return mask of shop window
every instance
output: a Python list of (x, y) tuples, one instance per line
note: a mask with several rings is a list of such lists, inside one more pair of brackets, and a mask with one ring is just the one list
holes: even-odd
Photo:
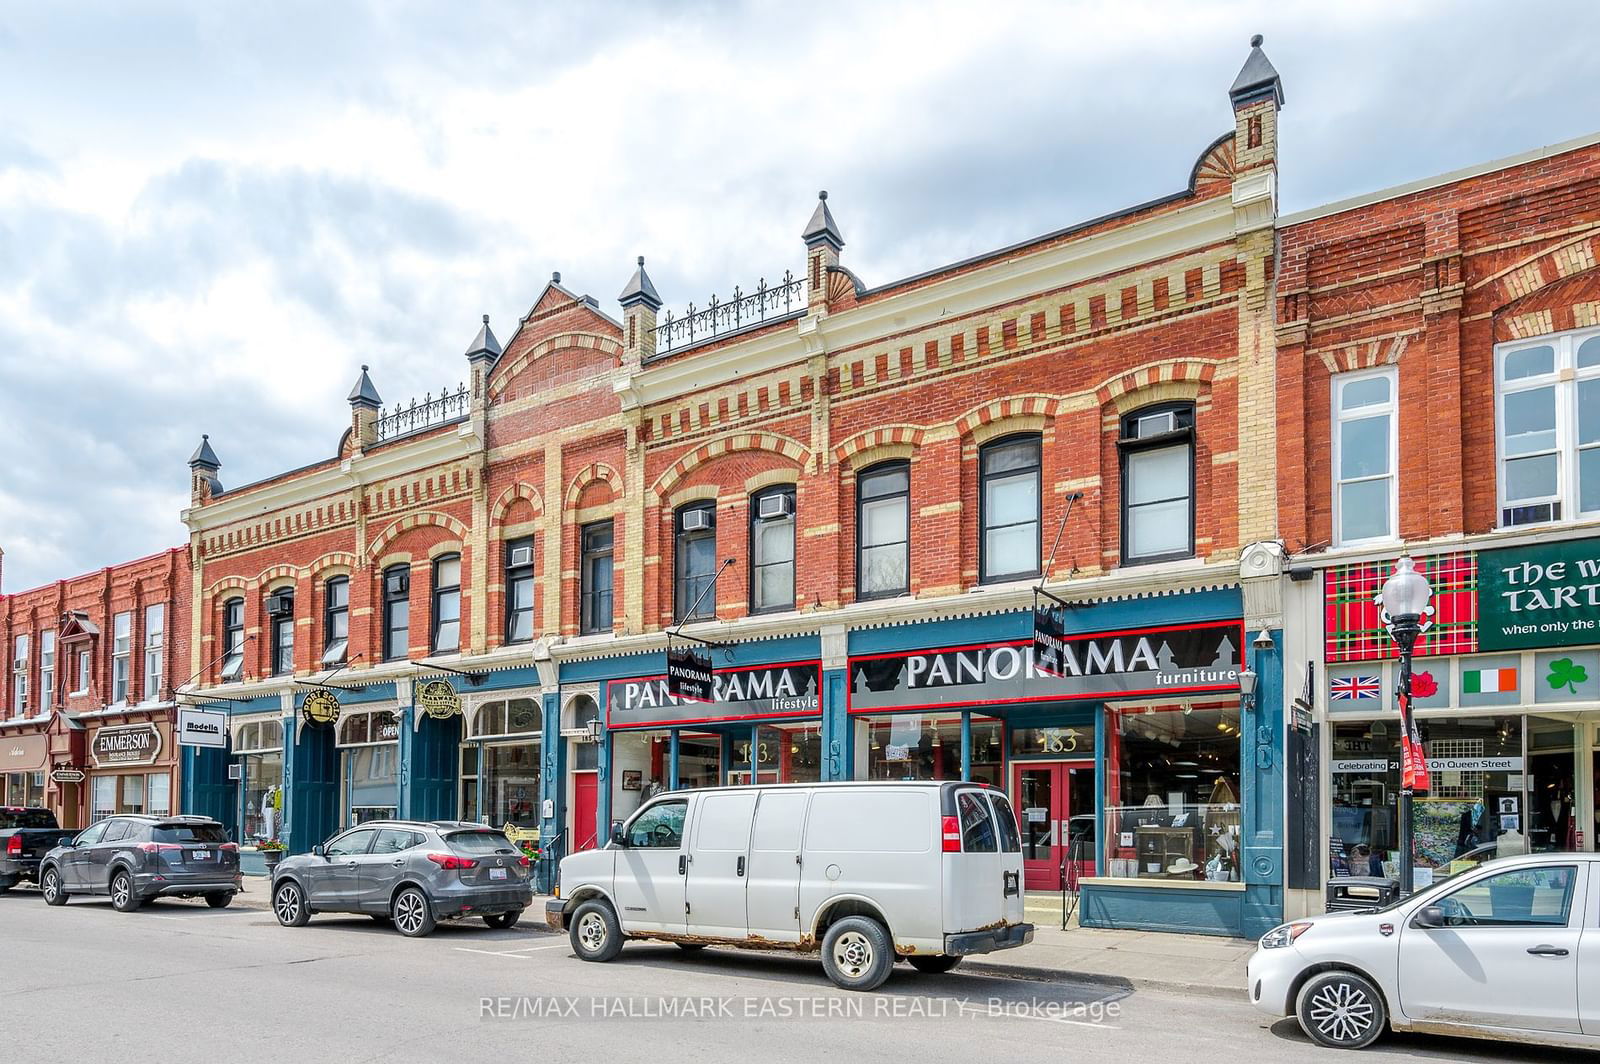
[[(876, 780), (961, 780), (961, 719), (959, 714), (907, 713), (860, 721), (856, 749), (865, 752), (865, 778)], [(1001, 726), (998, 720), (974, 715), (971, 719), (972, 748), (970, 758), (971, 780), (999, 787), (1001, 783)]]
[(1124, 564), (1151, 562), (1192, 556), (1194, 531), (1193, 488), (1194, 405), (1188, 403), (1148, 406), (1122, 417), (1120, 444), (1122, 485), (1122, 557)]
[(794, 485), (766, 489), (752, 496), (750, 502), (751, 523), (750, 544), (750, 604), (752, 613), (792, 609), (795, 602), (795, 559), (796, 495)]
[(248, 840), (260, 840), (276, 838), (281, 827), (283, 763), (283, 725), (280, 719), (270, 718), (241, 725), (234, 738), (233, 752), (240, 762), (244, 796), (243, 811), (244, 815), (243, 836)]
[[(44, 772), (13, 772), (0, 777), (0, 805), (38, 809), (44, 809), (45, 776)], [(54, 827), (55, 821), (46, 817), (25, 817), (13, 818), (14, 822), (9, 826), (20, 827)]]
[(433, 569), (431, 622), (432, 626), (431, 648), (434, 653), (452, 653), (460, 650), (461, 562), (459, 554), (440, 555), (434, 562)]
[(243, 672), (245, 636), (244, 627), (244, 599), (233, 598), (224, 602), (222, 609), (222, 619), (224, 658), (219, 676), (223, 682), (239, 680)]
[(528, 737), (536, 741), (542, 733), (542, 712), (537, 701), (531, 698), (516, 698), (508, 700), (488, 702), (481, 705), (471, 719), (471, 737), (475, 739), (490, 738), (512, 735)]
[(715, 504), (711, 500), (682, 506), (675, 515), (675, 616), (678, 621), (712, 618), (715, 614), (714, 592), (706, 591), (716, 574)]
[(532, 536), (506, 542), (505, 594), (506, 610), (505, 637), (507, 643), (518, 643), (532, 640), (534, 632), (534, 549)]
[(145, 787), (147, 808), (148, 815), (163, 817), (171, 815), (170, 789), (171, 777), (168, 773), (151, 774), (147, 779)]
[(113, 678), (111, 703), (118, 704), (126, 702), (129, 694), (131, 659), (131, 612), (123, 612), (115, 615), (113, 619)]
[(585, 525), (581, 531), (580, 616), (580, 631), (584, 634), (611, 632), (613, 625), (613, 598), (614, 584), (613, 571), (614, 525), (611, 519)]
[(324, 586), (323, 650), (320, 662), (324, 667), (344, 664), (348, 656), (349, 622), (349, 596), (350, 582), (347, 576), (338, 576), (327, 580)]
[(721, 785), (724, 780), (721, 736), (715, 734), (680, 732), (679, 741), (678, 774), (680, 789), (696, 789)]
[(410, 571), (408, 566), (401, 564), (385, 569), (382, 576), (383, 606), (383, 616), (382, 649), (384, 660), (405, 660), (409, 652), (409, 609)]
[(292, 588), (284, 588), (267, 595), (264, 605), (270, 632), (270, 672), (274, 675), (289, 675), (294, 671), (294, 634), (295, 628), (294, 605), (294, 592)]
[(122, 793), (119, 812), (141, 814), (146, 812), (147, 793), (146, 778), (141, 775), (128, 775), (120, 778)]
[(39, 708), (41, 712), (49, 711), (54, 704), (56, 647), (56, 632), (47, 630), (40, 634), (39, 697)]
[(462, 820), (473, 822), (486, 822), (480, 813), (478, 798), (478, 783), (480, 760), (480, 747), (476, 744), (462, 744), (460, 755), (460, 802), (459, 807)]
[(14, 638), (13, 659), (12, 711), (14, 716), (21, 717), (26, 715), (28, 706), (29, 635), (18, 635)]
[(1240, 882), (1240, 712), (1238, 704), (1185, 704), (1106, 708), (1104, 772), (1107, 874), (1115, 877), (1189, 881)]
[(1501, 526), (1513, 526), (1579, 519), (1600, 514), (1600, 332), (1590, 330), (1549, 336), (1496, 348), (1498, 487)]
[(986, 583), (1030, 578), (1039, 575), (1040, 519), (1041, 438), (1036, 435), (1010, 436), (986, 445), (980, 451), (980, 493), (979, 504), (981, 581)]
[(1333, 379), (1333, 415), (1334, 523), (1337, 545), (1347, 545), (1392, 539), (1396, 528), (1397, 375), (1393, 368), (1340, 375)]
[(892, 461), (878, 464), (863, 471), (857, 478), (857, 598), (864, 599), (903, 595), (909, 591), (909, 461)]
[[(600, 744), (582, 739), (576, 739), (572, 747), (574, 769), (580, 771), (597, 769)], [(599, 707), (594, 699), (586, 695), (580, 695), (575, 698), (572, 713), (572, 721), (574, 729), (587, 729), (592, 722), (599, 720)]]
[(165, 609), (163, 604), (155, 604), (145, 607), (144, 619), (143, 700), (154, 701), (159, 699), (162, 687)]

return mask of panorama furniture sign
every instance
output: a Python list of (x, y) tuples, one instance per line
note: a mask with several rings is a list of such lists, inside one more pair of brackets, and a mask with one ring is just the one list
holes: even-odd
[(817, 661), (713, 670), (711, 677), (711, 704), (670, 694), (666, 675), (609, 681), (607, 688), (607, 723), (610, 728), (654, 727), (706, 722), (710, 720), (743, 720), (814, 715), (820, 715), (821, 664)]

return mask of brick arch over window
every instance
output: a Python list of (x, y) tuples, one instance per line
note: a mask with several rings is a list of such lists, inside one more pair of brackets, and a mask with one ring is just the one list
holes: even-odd
[(255, 580), (256, 587), (269, 587), (272, 583), (282, 580), (288, 580), (292, 581), (297, 579), (300, 571), (295, 565), (276, 565), (262, 571)]
[(1591, 266), (1540, 288), (1496, 310), (1493, 317), (1495, 342), (1506, 342), (1600, 325), (1600, 270)]
[(729, 453), (762, 451), (783, 456), (808, 470), (812, 467), (813, 457), (809, 448), (790, 438), (767, 432), (740, 432), (707, 441), (681, 457), (656, 480), (651, 489), (657, 500), (666, 498), (700, 465)]
[(610, 486), (616, 497), (620, 498), (624, 491), (622, 478), (612, 466), (597, 461), (582, 469), (573, 477), (567, 489), (565, 499), (565, 511), (570, 512), (577, 508), (578, 502), (585, 488), (598, 481), (603, 481)]
[(852, 436), (835, 447), (833, 453), (835, 460), (842, 465), (852, 465), (854, 457), (865, 452), (876, 453), (879, 449), (892, 446), (898, 449), (920, 447), (926, 430), (922, 427), (906, 424), (897, 424), (868, 430)]
[(513, 359), (496, 365), (487, 388), (488, 399), (492, 401), (504, 390), (506, 383), (533, 362), (555, 351), (574, 348), (602, 351), (620, 361), (623, 351), (621, 343), (614, 339), (597, 333), (577, 332), (567, 332), (558, 334), (536, 344)]
[(1102, 407), (1114, 406), (1119, 412), (1153, 401), (1169, 398), (1195, 398), (1203, 386), (1210, 384), (1216, 369), (1216, 362), (1199, 360), (1173, 360), (1145, 365), (1105, 381), (1096, 390), (1097, 400)]
[(1043, 428), (1044, 422), (1055, 417), (1059, 410), (1060, 400), (1055, 397), (1039, 394), (1030, 394), (996, 399), (967, 411), (955, 420), (956, 431), (961, 438), (972, 438), (981, 443), (994, 435), (1015, 430), (1036, 431)]
[(529, 484), (518, 482), (505, 489), (498, 498), (491, 509), (491, 527), (498, 528), (502, 525), (507, 512), (512, 505), (519, 500), (527, 501), (533, 509), (535, 517), (541, 516), (543, 512), (542, 496), (536, 488)]
[(425, 511), (406, 516), (389, 525), (373, 540), (368, 549), (369, 557), (378, 558), (391, 543), (402, 534), (414, 528), (428, 526), (442, 528), (450, 532), (453, 537), (464, 543), (467, 538), (467, 528), (462, 522), (446, 514), (430, 511)]
[(1469, 290), (1474, 292), (1492, 287), (1491, 304), (1497, 312), (1555, 283), (1593, 269), (1600, 260), (1600, 227), (1593, 227), (1587, 231), (1562, 241), (1473, 284)]
[(356, 555), (352, 552), (340, 551), (333, 551), (325, 554), (313, 561), (305, 570), (312, 578), (317, 578), (331, 569), (340, 568), (351, 571), (357, 568), (358, 562)]
[(1414, 332), (1372, 339), (1319, 352), (1319, 356), (1330, 375), (1397, 364), (1401, 359), (1412, 341), (1420, 336), (1419, 332)]
[(228, 592), (248, 593), (255, 585), (250, 579), (240, 576), (230, 576), (222, 579), (206, 588), (205, 595), (218, 598)]

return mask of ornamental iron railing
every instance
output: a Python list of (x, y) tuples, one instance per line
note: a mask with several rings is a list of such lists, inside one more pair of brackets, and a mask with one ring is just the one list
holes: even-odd
[(786, 270), (780, 282), (770, 285), (762, 277), (754, 291), (746, 292), (736, 285), (731, 299), (722, 302), (714, 293), (705, 308), (697, 309), (692, 303), (681, 316), (674, 316), (670, 309), (654, 330), (656, 355), (660, 355), (734, 333), (753, 326), (781, 319), (804, 311), (807, 300), (805, 280)]
[(379, 441), (390, 440), (464, 418), (469, 412), (468, 390), (462, 382), (454, 391), (446, 386), (436, 398), (429, 392), (420, 400), (413, 398), (409, 404), (398, 404), (391, 410), (381, 411), (376, 423), (376, 436)]

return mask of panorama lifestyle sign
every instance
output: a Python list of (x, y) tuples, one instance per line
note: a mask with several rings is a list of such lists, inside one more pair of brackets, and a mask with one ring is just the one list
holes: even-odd
[(1200, 692), (1235, 692), (1239, 689), (1240, 649), (1244, 644), (1243, 622), (1235, 620), (1100, 633), (1063, 635), (1050, 643), (1045, 656), (1034, 639), (852, 657), (849, 666), (849, 710), (856, 713), (1036, 701), (1159, 696)]
[(607, 725), (611, 728), (656, 727), (720, 720), (739, 720), (818, 715), (820, 711), (821, 666), (819, 661), (715, 670), (712, 675), (710, 703), (677, 697), (669, 693), (666, 676), (643, 677), (610, 681), (607, 686)]
[(1485, 651), (1511, 650), (1600, 643), (1600, 539), (1585, 539), (1478, 552), (1478, 649)]

